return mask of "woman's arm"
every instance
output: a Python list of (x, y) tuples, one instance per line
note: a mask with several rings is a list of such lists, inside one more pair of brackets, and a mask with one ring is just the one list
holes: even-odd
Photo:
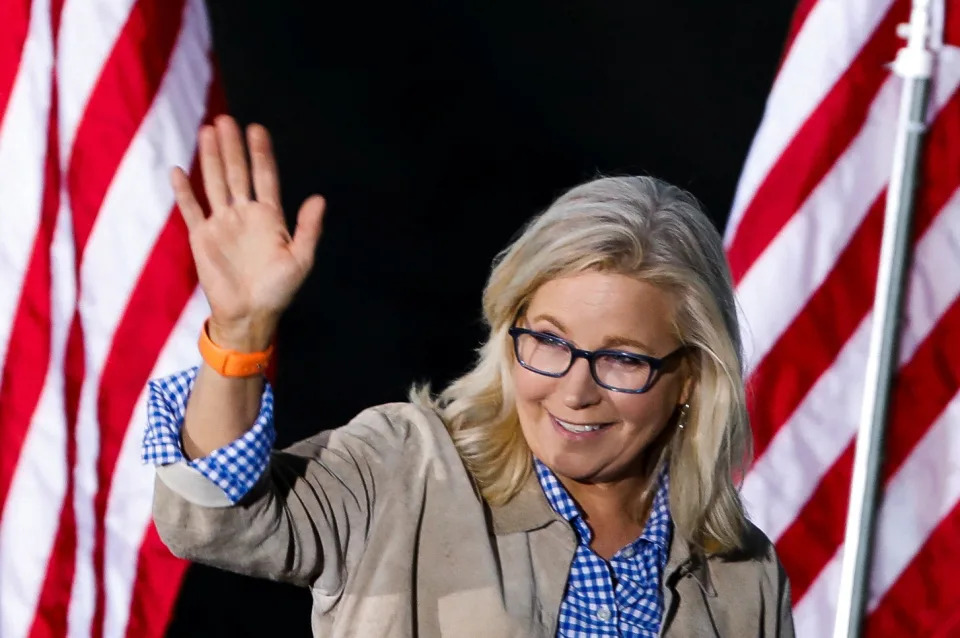
[(153, 512), (157, 530), (164, 543), (178, 556), (239, 573), (313, 587), (322, 592), (333, 594), (343, 586), (343, 580), (363, 554), (377, 501), (398, 481), (399, 466), (420, 450), (412, 424), (426, 423), (427, 415), (410, 404), (394, 404), (364, 411), (344, 427), (318, 434), (283, 451), (274, 452), (262, 478), (237, 504), (230, 504), (215, 485), (184, 462), (158, 467)]
[[(201, 458), (241, 437), (253, 424), (258, 414), (264, 385), (263, 377), (237, 378), (223, 377), (205, 364), (200, 367), (188, 402), (182, 432), (183, 451), (188, 459)], [(211, 339), (218, 343), (217, 338), (211, 329)]]
[[(296, 232), (290, 236), (280, 205), (279, 180), (268, 134), (264, 128), (254, 124), (246, 131), (251, 160), (248, 168), (240, 129), (232, 118), (221, 115), (212, 126), (204, 126), (199, 133), (199, 153), (204, 189), (211, 213), (206, 217), (183, 170), (175, 169), (171, 177), (177, 201), (189, 231), (190, 242), (200, 284), (211, 306), (209, 333), (212, 341), (222, 348), (244, 352), (257, 352), (268, 348), (279, 318), (312, 267), (325, 204), (317, 195), (306, 200), (299, 211)], [(200, 370), (188, 403), (182, 432), (184, 453), (190, 458), (203, 457), (243, 435), (257, 416), (263, 385), (263, 377), (227, 378), (205, 364)]]
[[(264, 128), (253, 124), (246, 132), (250, 158), (248, 166), (241, 132), (233, 118), (223, 116), (199, 131), (198, 152), (209, 215), (205, 213), (184, 171), (175, 168), (170, 176), (179, 208), (186, 224), (198, 278), (212, 311), (207, 326), (209, 337), (220, 348), (248, 353), (263, 351), (271, 344), (277, 322), (312, 267), (325, 202), (318, 196), (311, 197), (301, 206), (294, 235), (289, 234), (280, 204), (279, 181), (268, 134)], [(362, 496), (369, 471), (362, 463), (337, 463), (340, 452), (326, 455), (341, 476), (329, 484), (307, 466), (316, 467), (315, 461), (277, 454), (255, 487), (238, 502), (207, 474), (185, 462), (160, 463), (153, 515), (162, 537), (176, 553), (235, 571), (300, 582), (318, 575), (325, 551), (337, 554), (349, 545), (336, 524), (324, 531), (319, 521), (326, 519), (323, 503), (345, 500), (354, 507), (340, 507), (340, 528), (351, 529), (368, 515), (369, 500)], [(176, 419), (183, 454), (201, 464), (227, 459), (214, 474), (232, 473), (230, 455), (243, 447), (259, 414), (265, 385), (262, 376), (227, 377), (205, 364), (201, 366)]]

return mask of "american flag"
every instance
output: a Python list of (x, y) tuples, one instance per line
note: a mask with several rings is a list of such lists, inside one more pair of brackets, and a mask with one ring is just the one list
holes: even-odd
[(139, 464), (139, 446), (145, 422), (145, 381), (197, 363), (196, 336), (208, 308), (198, 291), (186, 234), (167, 179), (171, 165), (194, 166), (196, 130), (205, 118), (223, 110), (212, 58), (208, 23), (203, 0), (5, 0), (0, 3), (0, 373), (0, 636), (156, 636), (164, 633), (186, 565), (170, 555), (160, 542), (149, 517), (154, 471)]
[[(902, 44), (896, 26), (909, 20), (910, 0), (800, 0), (783, 58), (740, 181), (726, 232), (727, 251), (743, 315), (756, 459), (744, 482), (744, 496), (752, 519), (773, 539), (792, 581), (797, 636), (813, 638), (832, 636), (856, 432), (859, 423), (886, 190), (890, 178), (901, 82), (888, 68)], [(866, 629), (869, 636), (960, 636), (960, 502), (960, 147), (960, 48), (960, 15), (960, 1), (934, 2), (934, 28), (947, 44), (938, 50), (914, 218), (913, 261), (909, 272), (898, 369), (890, 413)]]

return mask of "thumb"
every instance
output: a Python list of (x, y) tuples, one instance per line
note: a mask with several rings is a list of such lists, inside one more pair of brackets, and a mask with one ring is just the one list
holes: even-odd
[(302, 205), (298, 213), (295, 231), (291, 241), (290, 249), (299, 262), (312, 267), (316, 246), (321, 233), (321, 224), (326, 205), (325, 199), (318, 195), (311, 195)]

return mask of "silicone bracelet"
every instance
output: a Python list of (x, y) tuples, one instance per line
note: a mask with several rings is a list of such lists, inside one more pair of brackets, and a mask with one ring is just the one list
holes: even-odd
[(221, 375), (227, 377), (249, 377), (264, 373), (266, 369), (273, 352), (273, 345), (269, 346), (265, 351), (246, 353), (222, 348), (216, 345), (210, 338), (208, 328), (209, 320), (206, 320), (202, 328), (198, 344), (201, 355), (204, 361)]

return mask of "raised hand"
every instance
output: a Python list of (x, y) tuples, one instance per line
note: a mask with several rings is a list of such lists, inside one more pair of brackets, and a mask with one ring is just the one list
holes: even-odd
[(220, 115), (212, 126), (204, 126), (199, 133), (199, 156), (204, 188), (210, 208), (210, 216), (205, 216), (185, 173), (179, 167), (172, 171), (171, 180), (179, 207), (189, 230), (190, 243), (201, 286), (211, 306), (210, 336), (219, 346), (242, 351), (260, 351), (269, 345), (278, 320), (311, 269), (325, 206), (324, 199), (314, 194), (301, 205), (293, 237), (288, 231), (281, 207), (278, 175), (268, 132), (261, 125), (250, 125), (247, 130), (250, 166), (246, 162), (241, 131), (232, 117)]

